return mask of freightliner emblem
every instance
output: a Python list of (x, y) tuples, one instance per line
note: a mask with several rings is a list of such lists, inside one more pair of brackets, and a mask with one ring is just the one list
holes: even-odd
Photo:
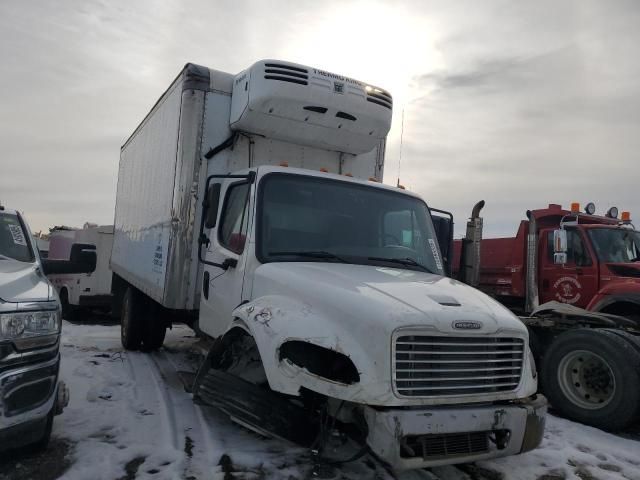
[(482, 323), (474, 321), (453, 321), (452, 325), (454, 329), (474, 330), (481, 329), (482, 327)]

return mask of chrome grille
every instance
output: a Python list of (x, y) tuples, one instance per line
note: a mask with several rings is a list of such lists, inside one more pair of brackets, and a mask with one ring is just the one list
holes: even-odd
[(525, 347), (523, 339), (506, 337), (453, 337), (410, 335), (401, 335), (396, 338), (394, 347), (393, 372), (396, 393), (402, 396), (415, 397), (480, 394), (502, 392), (514, 390), (519, 384), (522, 370)]

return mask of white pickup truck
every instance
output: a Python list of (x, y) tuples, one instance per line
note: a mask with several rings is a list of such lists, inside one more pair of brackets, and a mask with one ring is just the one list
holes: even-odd
[(77, 244), (72, 247), (70, 261), (60, 261), (41, 259), (33, 237), (23, 217), (19, 212), (0, 206), (0, 452), (28, 445), (43, 448), (48, 444), (54, 415), (61, 413), (68, 400), (68, 392), (63, 383), (58, 381), (61, 319), (59, 297), (45, 275), (51, 273), (74, 273), (89, 272), (95, 269), (96, 257), (90, 246)]
[[(537, 393), (537, 376), (525, 326), (511, 312), (480, 292), (445, 276), (448, 260), (442, 256), (434, 226), (435, 212), (416, 194), (382, 184), (386, 136), (391, 124), (392, 96), (384, 89), (322, 70), (283, 61), (265, 60), (236, 75), (188, 64), (125, 143), (121, 150), (111, 266), (114, 273), (114, 294), (121, 307), (122, 344), (129, 349), (158, 349), (172, 320), (190, 321), (214, 343), (195, 380), (194, 398), (221, 408), (235, 421), (258, 432), (318, 446), (328, 437), (326, 425), (338, 426), (396, 470), (472, 461), (524, 452), (537, 447), (543, 435), (546, 399)], [(451, 230), (445, 215), (435, 221)]]

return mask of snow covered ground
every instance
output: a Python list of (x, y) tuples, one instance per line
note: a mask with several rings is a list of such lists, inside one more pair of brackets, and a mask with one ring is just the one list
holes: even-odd
[[(62, 376), (71, 389), (70, 404), (62, 416), (56, 417), (51, 450), (42, 459), (22, 458), (12, 459), (0, 467), (0, 478), (10, 480), (30, 478), (45, 480), (57, 478), (90, 480), (173, 479), (294, 479), (315, 478), (309, 453), (304, 449), (276, 440), (267, 440), (233, 424), (223, 414), (212, 408), (195, 405), (186, 389), (199, 361), (197, 339), (188, 327), (178, 326), (168, 333), (164, 349), (152, 355), (123, 351), (120, 345), (118, 326), (90, 325), (75, 325), (65, 322), (63, 327)], [(514, 479), (523, 480), (557, 480), (561, 479), (598, 480), (619, 479), (640, 480), (640, 435), (632, 434), (624, 438), (549, 415), (545, 439), (540, 449), (523, 455), (471, 465), (436, 468), (432, 470), (402, 474), (401, 479), (482, 480)], [(383, 468), (366, 458), (331, 470), (319, 472), (320, 478), (371, 479), (393, 478)]]

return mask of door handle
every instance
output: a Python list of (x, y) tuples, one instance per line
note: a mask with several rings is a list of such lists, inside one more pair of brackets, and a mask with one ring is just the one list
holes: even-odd
[(583, 272), (582, 268), (578, 267), (577, 266), (576, 271), (575, 269), (576, 274), (581, 275), (583, 274)]

